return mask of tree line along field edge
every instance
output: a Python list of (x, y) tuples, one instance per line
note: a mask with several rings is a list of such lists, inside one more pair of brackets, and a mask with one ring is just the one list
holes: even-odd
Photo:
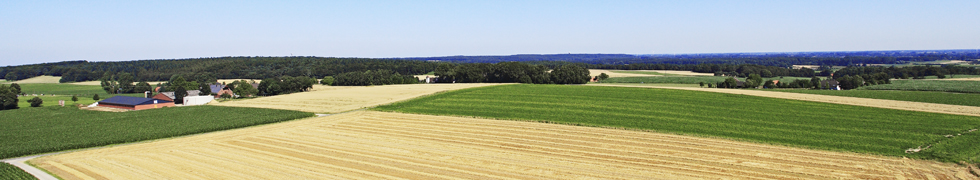
[[(827, 150), (846, 151), (893, 156), (903, 156), (953, 162), (980, 155), (963, 148), (961, 141), (972, 141), (972, 135), (948, 139), (944, 135), (961, 133), (966, 130), (980, 127), (980, 118), (965, 116), (918, 112), (824, 103), (718, 93), (662, 89), (611, 87), (595, 87), (556, 85), (505, 85), (467, 89), (443, 93), (378, 107), (376, 110), (439, 115), (447, 115), (554, 122), (558, 123), (620, 128), (723, 138)], [(905, 150), (935, 143), (943, 143), (951, 145), (934, 147), (909, 155)]]
[(258, 125), (311, 117), (312, 113), (295, 111), (255, 108), (210, 106), (205, 105), (173, 108), (165, 108), (123, 112), (108, 112), (83, 110), (73, 107), (50, 106), (37, 108), (25, 108), (0, 112), (0, 159), (27, 155), (140, 141), (172, 137)]

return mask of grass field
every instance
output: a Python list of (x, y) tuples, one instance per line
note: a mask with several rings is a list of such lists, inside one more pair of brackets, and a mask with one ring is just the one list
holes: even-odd
[(893, 90), (916, 91), (935, 91), (950, 92), (973, 93), (980, 93), (980, 81), (953, 81), (931, 80), (892, 80), (890, 84), (883, 84), (861, 87), (857, 89), (866, 90)]
[(99, 94), (101, 96), (105, 96), (107, 93), (103, 90), (101, 86), (95, 85), (83, 85), (63, 84), (59, 84), (39, 83), (37, 84), (19, 84), (21, 87), (21, 91), (29, 95), (32, 94), (42, 94), (49, 95), (53, 94), (58, 95), (82, 95), (90, 97), (95, 94)]
[[(976, 136), (964, 136), (948, 139), (943, 135), (955, 134), (980, 127), (980, 117), (928, 113), (781, 99), (729, 94), (664, 89), (545, 85), (513, 85), (467, 89), (434, 95), (399, 103), (378, 107), (379, 110), (440, 115), (451, 115), (539, 121), (595, 126), (614, 127), (717, 137), (812, 148), (933, 159), (950, 162), (969, 160), (960, 157), (976, 157), (980, 155), (964, 142), (976, 141)], [(906, 154), (905, 150), (936, 143), (941, 140), (949, 146), (936, 146), (914, 154)]]
[(878, 99), (884, 99), (906, 101), (956, 105), (972, 106), (976, 106), (980, 107), (980, 94), (964, 93), (934, 92), (936, 91), (908, 91), (886, 90), (847, 90), (843, 91), (821, 90), (782, 89), (765, 89), (769, 91), (790, 92), (795, 93), (816, 94), (838, 96), (854, 97)]
[(126, 112), (107, 112), (82, 110), (72, 107), (49, 106), (38, 108), (28, 108), (0, 111), (0, 159), (42, 153), (155, 139), (250, 126), (283, 121), (312, 116), (314, 114), (295, 111), (252, 108), (200, 106), (155, 109)]
[[(602, 81), (602, 83), (659, 83), (682, 84), (698, 84), (701, 82), (715, 84), (713, 83), (722, 82), (729, 77), (723, 76), (650, 76), (648, 77), (622, 77), (610, 78)], [(804, 79), (808, 80), (811, 78), (797, 77), (784, 77), (782, 78), (776, 77), (772, 78), (763, 78), (766, 80), (779, 80), (792, 81), (798, 79)], [(740, 80), (744, 82), (745, 78), (738, 78)]]
[(37, 178), (15, 166), (8, 164), (4, 162), (0, 162), (0, 179), (5, 180), (36, 180)]
[(611, 72), (622, 73), (642, 74), (652, 75), (671, 76), (676, 76), (678, 75), (672, 74), (666, 74), (653, 71), (636, 71), (618, 70), (611, 70)]
[[(36, 96), (41, 98), (43, 102), (41, 107), (54, 106), (58, 106), (58, 100), (65, 100), (65, 106), (73, 106), (77, 104), (89, 105), (97, 101), (92, 98), (92, 96), (78, 96), (79, 101), (75, 102), (71, 101), (71, 96), (67, 95), (63, 95), (51, 96), (48, 95), (44, 96)], [(21, 108), (26, 108), (30, 107), (30, 103), (26, 101), (36, 97), (34, 96), (22, 96), (18, 98), (18, 106)], [(118, 94), (114, 95), (100, 95), (100, 101), (110, 97), (119, 96), (141, 97), (145, 96), (142, 94)]]

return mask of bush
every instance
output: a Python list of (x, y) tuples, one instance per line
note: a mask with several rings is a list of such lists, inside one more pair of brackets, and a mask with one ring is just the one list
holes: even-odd
[(221, 94), (220, 97), (221, 98), (225, 99), (227, 98), (231, 98), (232, 96), (230, 94), (226, 93), (225, 94)]
[(73, 95), (71, 99), (73, 102), (77, 102), (78, 100), (77, 96)]
[(320, 80), (320, 84), (323, 85), (333, 85), (334, 83), (334, 78), (331, 76), (326, 76), (321, 79), (323, 80)]
[(27, 101), (30, 103), (31, 107), (40, 107), (42, 105), (43, 101), (42, 99), (38, 97), (35, 97)]
[(93, 100), (97, 100), (96, 101), (100, 100), (100, 98), (98, 94), (96, 94), (93, 96)]

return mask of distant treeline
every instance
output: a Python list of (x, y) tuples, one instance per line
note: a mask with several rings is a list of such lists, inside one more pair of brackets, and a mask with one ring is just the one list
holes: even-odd
[(546, 84), (583, 84), (588, 82), (591, 78), (588, 69), (578, 65), (565, 65), (553, 68), (549, 73), (549, 67), (542, 65), (535, 65), (518, 62), (503, 62), (495, 64), (481, 63), (453, 64), (440, 64), (434, 73), (439, 77), (436, 82), (445, 83), (523, 83)]
[(418, 79), (410, 75), (403, 75), (394, 71), (383, 69), (378, 70), (359, 72), (350, 72), (338, 74), (332, 77), (332, 84), (327, 85), (344, 86), (362, 86), (377, 85), (400, 84), (416, 84), (421, 82)]
[(20, 80), (43, 75), (62, 76), (61, 82), (71, 82), (92, 81), (100, 79), (105, 73), (116, 74), (124, 72), (132, 74), (136, 81), (166, 81), (176, 74), (186, 77), (207, 76), (222, 79), (260, 79), (284, 76), (323, 77), (348, 72), (353, 72), (382, 69), (390, 70), (403, 74), (422, 74), (433, 71), (439, 64), (425, 61), (357, 58), (292, 57), (217, 57), (215, 58), (200, 58), (173, 60), (148, 60), (109, 62), (65, 61), (67, 62), (50, 63), (16, 66), (0, 67), (0, 73), (6, 80)]
[(572, 63), (620, 65), (637, 64), (674, 64), (678, 65), (689, 64), (751, 64), (782, 67), (789, 67), (793, 65), (812, 65), (845, 66), (867, 64), (902, 64), (910, 62), (916, 62), (942, 60), (965, 60), (980, 59), (980, 53), (975, 50), (904, 50), (902, 51), (862, 51), (840, 52), (804, 52), (782, 53), (725, 53), (701, 54), (651, 55), (607, 54), (554, 54), (540, 55), (534, 54), (499, 56), (460, 56), (405, 58), (409, 59), (465, 63), (486, 63), (509, 62), (555, 61)]

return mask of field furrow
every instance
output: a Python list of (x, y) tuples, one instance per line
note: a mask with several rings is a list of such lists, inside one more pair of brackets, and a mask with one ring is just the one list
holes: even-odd
[(529, 122), (367, 111), (357, 111), (329, 116), (158, 141), (62, 154), (35, 159), (30, 161), (65, 179), (109, 178), (114, 179), (208, 179), (212, 178), (251, 179), (289, 178), (302, 179), (594, 179), (716, 179), (739, 178), (766, 179), (924, 179), (931, 177), (950, 179), (964, 168), (939, 162), (795, 148), (716, 139), (647, 132)]

